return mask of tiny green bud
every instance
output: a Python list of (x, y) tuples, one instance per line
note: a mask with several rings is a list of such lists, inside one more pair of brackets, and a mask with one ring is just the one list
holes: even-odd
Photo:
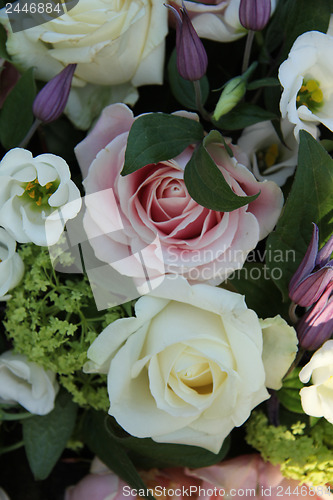
[(224, 88), (219, 99), (213, 114), (213, 120), (219, 120), (221, 116), (226, 114), (236, 106), (245, 94), (246, 90), (246, 81), (242, 76), (238, 76), (229, 81)]

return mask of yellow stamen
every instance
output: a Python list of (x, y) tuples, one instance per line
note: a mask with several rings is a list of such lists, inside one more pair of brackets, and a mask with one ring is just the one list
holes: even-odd
[(35, 191), (34, 190), (27, 193), (29, 197), (33, 199), (34, 197), (35, 199)]
[(322, 90), (318, 88), (313, 92), (312, 92), (311, 96), (311, 100), (312, 100), (317, 103), (321, 103), (323, 100), (323, 94)]
[(314, 80), (309, 80), (306, 84), (306, 89), (310, 92), (312, 92), (318, 89), (319, 87), (318, 83)]
[(25, 191), (28, 191), (32, 189), (33, 187), (34, 189), (34, 183), (30, 181), (30, 183), (29, 181), (25, 188)]
[(42, 197), (39, 197), (39, 198), (36, 202), (37, 205), (40, 206), (41, 206), (42, 202)]
[(301, 94), (302, 92), (306, 92), (307, 91), (307, 87), (303, 85), (302, 85), (300, 89)]
[(265, 156), (264, 160), (267, 167), (270, 167), (274, 165), (275, 164), (278, 157), (279, 153), (278, 145), (275, 143), (273, 143), (268, 149), (265, 154)]
[(49, 182), (45, 185), (46, 189), (48, 189), (54, 184), (51, 182)]

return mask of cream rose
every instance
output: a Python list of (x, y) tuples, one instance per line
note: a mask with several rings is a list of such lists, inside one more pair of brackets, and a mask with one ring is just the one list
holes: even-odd
[[(20, 243), (32, 242), (41, 246), (54, 245), (59, 239), (67, 220), (75, 217), (81, 208), (81, 199), (79, 190), (70, 178), (70, 171), (68, 165), (62, 158), (52, 154), (43, 154), (33, 158), (30, 151), (20, 148), (16, 148), (11, 150), (5, 155), (0, 164), (0, 223)], [(60, 215), (57, 210), (63, 207)]]
[[(114, 95), (101, 89), (95, 89), (101, 100), (99, 110), (95, 109), (96, 116), (106, 104), (119, 100), (119, 87), (127, 83), (126, 94), (122, 96), (125, 102), (133, 103), (133, 88), (146, 84), (161, 84), (163, 79), (164, 47), (164, 40), (167, 33), (167, 10), (160, 0), (126, 0), (119, 2), (115, 0), (80, 0), (75, 7), (63, 15), (41, 25), (18, 32), (12, 33), (6, 14), (2, 11), (2, 22), (8, 31), (7, 49), (14, 63), (22, 69), (34, 67), (36, 78), (47, 81), (61, 71), (66, 64), (77, 63), (73, 87), (83, 87), (88, 84), (107, 86), (116, 86)], [(77, 107), (79, 103), (79, 97), (71, 98), (69, 104), (70, 114), (79, 119)], [(96, 107), (96, 101), (89, 92), (89, 104)]]
[(333, 340), (328, 340), (323, 344), (321, 348), (314, 353), (309, 363), (303, 367), (299, 374), (299, 378), (303, 383), (307, 383), (312, 378), (313, 385), (301, 389), (300, 393), (302, 406), (305, 413), (312, 416), (319, 417), (323, 417), (333, 424)]
[[(88, 349), (89, 362), (85, 366), (86, 371), (108, 373), (108, 388), (111, 405), (109, 412), (127, 432), (138, 437), (152, 437), (156, 442), (178, 443), (200, 446), (217, 453), (226, 437), (234, 426), (240, 426), (245, 422), (254, 407), (269, 397), (265, 384), (266, 375), (263, 360), (263, 334), (259, 320), (254, 311), (248, 309), (242, 296), (210, 285), (200, 284), (191, 286), (183, 277), (167, 276), (159, 288), (136, 302), (136, 317), (117, 320), (106, 328)], [(276, 366), (276, 377), (284, 376), (285, 364)], [(281, 339), (286, 339), (286, 322), (280, 329)], [(292, 357), (288, 351), (288, 363)]]
[(24, 272), (24, 265), (22, 259), (16, 252), (16, 242), (5, 229), (0, 227), (0, 301), (10, 299), (10, 295), (6, 296), (7, 292), (16, 286), (22, 279)]
[(40, 415), (44, 415), (50, 412), (54, 406), (54, 401), (59, 388), (55, 378), (55, 374), (50, 371), (46, 371), (35, 363), (31, 362), (22, 354), (16, 354), (11, 351), (7, 351), (0, 356), (0, 401), (5, 403), (12, 404), (18, 403), (32, 413)]

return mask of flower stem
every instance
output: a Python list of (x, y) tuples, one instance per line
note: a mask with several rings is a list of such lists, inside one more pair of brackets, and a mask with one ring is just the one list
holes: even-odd
[(253, 42), (255, 33), (253, 30), (249, 30), (247, 36), (244, 54), (243, 59), (242, 69), (242, 73), (244, 73), (247, 69), (249, 65), (250, 56)]
[(42, 122), (40, 120), (36, 119), (35, 120), (30, 129), (24, 138), (21, 142), (18, 147), (23, 148), (27, 145), (39, 126)]
[(195, 92), (196, 106), (203, 119), (207, 121), (211, 121), (209, 113), (207, 112), (203, 106), (202, 99), (202, 95), (201, 91), (200, 82), (201, 81), (197, 80), (193, 82)]
[(12, 445), (5, 447), (0, 447), (0, 454), (3, 454), (8, 452), (13, 451), (25, 445), (23, 440)]
[(300, 348), (296, 356), (294, 361), (291, 365), (286, 373), (283, 378), (283, 380), (297, 367), (302, 358), (305, 351), (303, 350), (305, 349)]

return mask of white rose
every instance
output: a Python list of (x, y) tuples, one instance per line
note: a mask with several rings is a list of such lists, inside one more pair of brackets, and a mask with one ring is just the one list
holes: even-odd
[[(112, 102), (117, 102), (122, 85), (128, 83), (127, 95), (122, 95), (123, 101), (133, 105), (133, 88), (147, 84), (161, 84), (163, 80), (164, 52), (164, 42), (167, 32), (167, 11), (161, 0), (125, 0), (120, 2), (113, 0), (79, 0), (76, 6), (63, 15), (38, 26), (13, 33), (6, 15), (2, 9), (2, 22), (8, 31), (7, 50), (12, 57), (12, 61), (22, 69), (35, 67), (35, 78), (48, 81), (63, 69), (67, 64), (78, 63), (72, 87), (82, 87), (88, 84), (107, 86), (115, 86), (115, 92), (109, 90), (107, 95), (104, 88), (96, 87), (96, 95), (102, 94), (101, 105), (96, 109), (95, 98), (91, 97), (96, 117), (103, 107)], [(78, 114), (70, 96), (70, 117)], [(81, 100), (75, 97), (76, 105)], [(86, 108), (90, 103), (84, 103)]]
[[(217, 0), (208, 2), (206, 1), (200, 2), (199, 0), (193, 1), (185, 0), (184, 3), (196, 31), (200, 37), (220, 42), (231, 42), (247, 34), (247, 30), (240, 24), (239, 17), (239, 10), (240, 0)], [(183, 0), (168, 0), (171, 5), (177, 4), (180, 8)], [(277, 0), (271, 0), (271, 12), (273, 13), (276, 7)]]
[(11, 296), (6, 296), (6, 293), (17, 285), (22, 279), (24, 272), (24, 265), (22, 259), (16, 252), (16, 242), (5, 229), (0, 227), (0, 301), (8, 299)]
[[(200, 446), (217, 453), (226, 437), (234, 426), (240, 426), (245, 422), (254, 407), (269, 397), (265, 384), (266, 375), (262, 358), (263, 344), (262, 330), (257, 316), (254, 311), (248, 309), (242, 296), (210, 285), (200, 284), (191, 286), (183, 277), (167, 276), (161, 286), (150, 295), (142, 297), (136, 304), (136, 317), (117, 320), (103, 331), (88, 350), (89, 361), (85, 367), (86, 371), (108, 373), (108, 388), (111, 405), (109, 412), (127, 432), (138, 437), (150, 437), (157, 442), (178, 443)], [(284, 375), (277, 366), (278, 376)]]
[(298, 144), (293, 133), (295, 126), (285, 119), (281, 121), (281, 129), (284, 137), (285, 145), (279, 139), (271, 122), (267, 121), (255, 124), (244, 129), (238, 141), (238, 145), (243, 152), (248, 156), (250, 163), (248, 167), (257, 179), (260, 181), (268, 180), (273, 181), (279, 186), (283, 186), (289, 176), (293, 175), (297, 164), (298, 150)]
[(18, 403), (30, 412), (39, 415), (44, 415), (50, 412), (54, 407), (54, 401), (59, 388), (55, 378), (55, 374), (50, 371), (46, 371), (41, 367), (34, 363), (27, 360), (26, 356), (19, 354), (15, 354), (11, 351), (7, 351), (0, 355), (0, 402), (8, 404), (13, 404)]
[(300, 393), (302, 406), (305, 413), (315, 417), (323, 417), (333, 424), (333, 340), (328, 340), (323, 344), (321, 348), (314, 353), (309, 363), (303, 367), (299, 374), (300, 381), (307, 384), (312, 376), (313, 385), (301, 389)]
[(305, 32), (297, 38), (291, 49), (287, 60), (283, 62), (279, 69), (279, 79), (284, 89), (281, 97), (280, 106), (282, 117), (287, 119), (296, 126), (294, 132), (296, 138), (298, 138), (299, 130), (304, 129), (317, 138), (318, 134), (317, 126), (320, 122), (332, 131), (333, 127), (333, 70), (331, 62), (333, 58), (333, 37), (316, 31)]
[[(63, 230), (64, 225), (67, 220), (75, 217), (81, 208), (80, 191), (70, 179), (70, 171), (66, 162), (61, 158), (52, 154), (43, 154), (33, 158), (31, 152), (20, 148), (16, 148), (11, 150), (5, 155), (0, 164), (0, 224), (8, 230), (18, 242), (23, 243), (32, 242), (41, 246), (52, 245), (58, 241)], [(57, 209), (64, 207), (57, 217)], [(46, 233), (46, 219), (48, 224)]]

